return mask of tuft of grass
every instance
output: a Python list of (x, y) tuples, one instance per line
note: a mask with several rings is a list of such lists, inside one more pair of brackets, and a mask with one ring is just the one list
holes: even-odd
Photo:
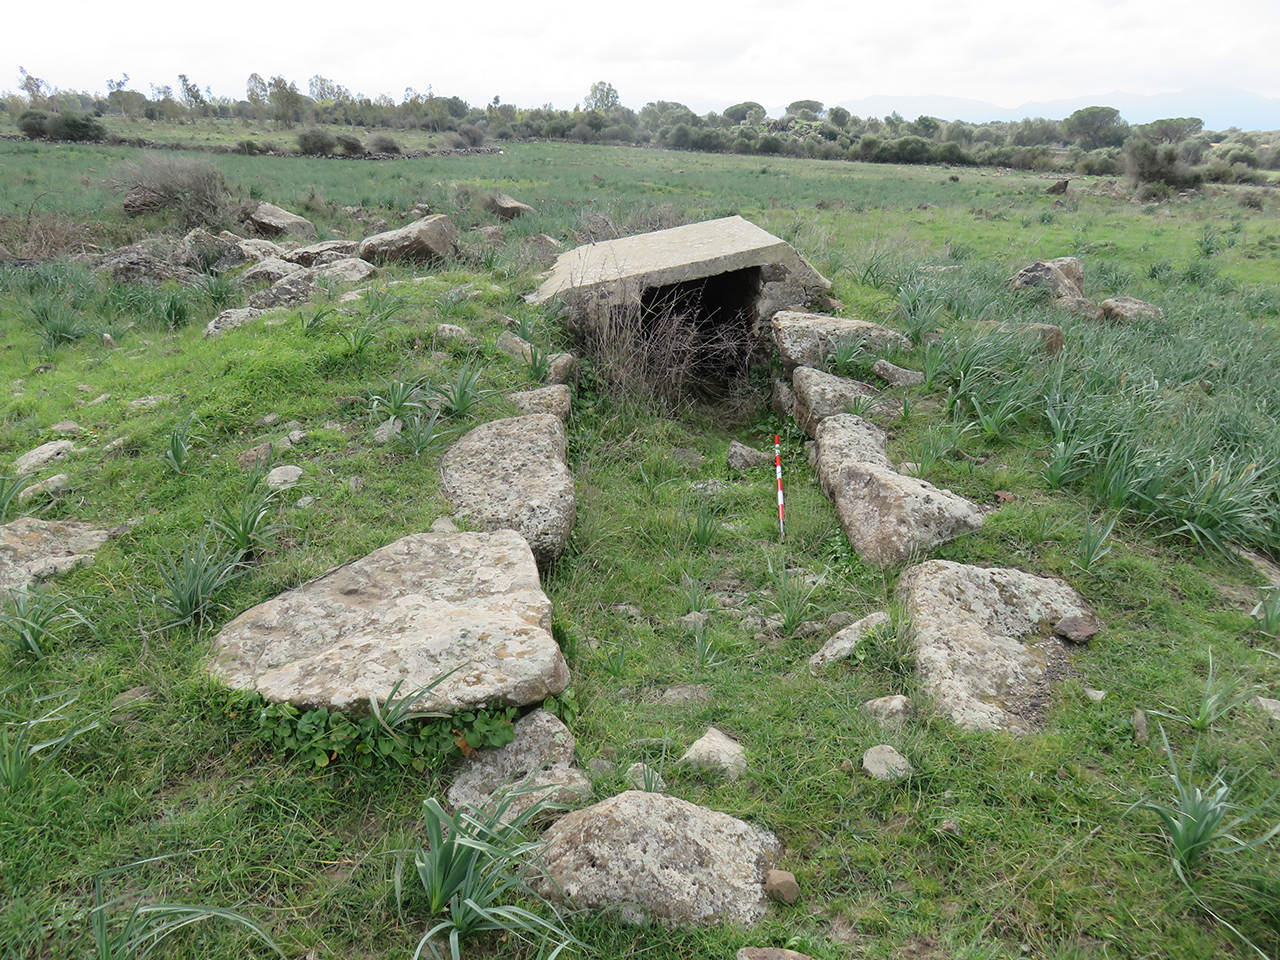
[(45, 646), (56, 638), (64, 627), (75, 625), (92, 627), (92, 623), (74, 606), (71, 598), (57, 596), (38, 589), (23, 588), (10, 593), (6, 609), (0, 613), (0, 633), (14, 651), (16, 658), (37, 661), (45, 657)]
[(157, 563), (165, 589), (156, 594), (156, 600), (171, 616), (163, 625), (162, 630), (191, 624), (198, 626), (215, 606), (214, 598), (221, 589), (248, 570), (240, 564), (240, 558), (215, 541), (211, 541), (207, 534), (202, 534), (176, 558), (167, 549), (160, 552)]
[(1149, 710), (1151, 714), (1182, 723), (1198, 733), (1206, 733), (1233, 711), (1253, 697), (1256, 691), (1254, 687), (1237, 677), (1219, 677), (1210, 649), (1207, 677), (1204, 686), (1197, 696), (1188, 700), (1183, 711), (1177, 711), (1165, 703), (1166, 710)]
[(483, 369), (478, 362), (470, 361), (461, 365), (452, 381), (434, 387), (433, 391), (439, 399), (439, 408), (446, 416), (463, 419), (473, 416), (488, 394), (480, 388), (480, 383)]
[[(35, 697), (24, 715), (0, 708), (0, 787), (4, 787), (11, 795), (25, 788), (33, 779), (40, 765), (52, 763), (76, 738), (97, 728), (100, 723), (92, 722), (73, 726), (61, 735), (43, 741), (38, 738), (45, 729), (62, 724), (66, 719), (63, 712), (78, 699), (77, 695), (63, 692)], [(10, 693), (10, 688), (0, 691), (0, 695)]]
[(1072, 565), (1085, 572), (1091, 571), (1094, 566), (1110, 553), (1112, 545), (1107, 543), (1120, 514), (1116, 514), (1108, 521), (1095, 523), (1092, 517), (1086, 518), (1085, 525), (1078, 548), (1076, 557), (1071, 561)]
[(812, 598), (826, 580), (828, 573), (824, 571), (811, 580), (788, 568), (785, 553), (775, 565), (773, 557), (766, 553), (768, 576), (772, 589), (771, 595), (766, 598), (765, 603), (775, 611), (780, 622), (779, 629), (783, 636), (791, 637), (801, 624), (813, 618), (818, 609)]
[(179, 476), (185, 475), (191, 461), (191, 450), (195, 443), (200, 442), (204, 439), (192, 433), (193, 427), (199, 424), (199, 420), (191, 413), (171, 432), (163, 455), (165, 463)]
[(1260, 588), (1260, 599), (1251, 612), (1251, 616), (1257, 632), (1267, 639), (1274, 640), (1280, 639), (1280, 587)]
[(218, 514), (210, 522), (211, 528), (219, 534), (231, 559), (238, 563), (259, 556), (273, 548), (276, 535), (290, 527), (286, 524), (273, 521), (272, 516), (276, 509), (277, 491), (267, 486), (260, 471), (253, 471), (238, 501), (233, 503), (220, 499), (217, 506)]

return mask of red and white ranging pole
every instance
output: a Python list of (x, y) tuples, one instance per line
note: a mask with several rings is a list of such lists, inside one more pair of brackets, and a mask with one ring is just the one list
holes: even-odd
[(782, 467), (780, 441), (780, 435), (775, 434), (775, 458), (777, 489), (777, 496), (780, 542), (785, 542), (785, 506), (782, 476)]

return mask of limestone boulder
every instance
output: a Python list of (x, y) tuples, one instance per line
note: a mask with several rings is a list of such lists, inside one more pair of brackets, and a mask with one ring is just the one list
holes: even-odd
[(415, 262), (428, 262), (434, 260), (446, 260), (455, 256), (458, 249), (458, 232), (452, 221), (446, 215), (432, 215), (418, 220), (400, 229), (382, 232), (365, 239), (359, 244), (358, 257), (373, 262), (403, 260)]
[(136, 244), (117, 249), (94, 259), (92, 269), (98, 273), (108, 274), (116, 283), (134, 282), (156, 284), (171, 281), (187, 286), (194, 286), (204, 281), (205, 274), (170, 259), (173, 253), (171, 245), (156, 241), (142, 241)]
[(1129, 321), (1142, 318), (1157, 320), (1163, 319), (1163, 312), (1158, 306), (1131, 297), (1123, 296), (1102, 301), (1099, 307), (1104, 319), (1118, 321)]
[(866, 563), (882, 568), (906, 561), (924, 550), (980, 528), (983, 523), (982, 513), (975, 504), (947, 490), (941, 490), (920, 479), (903, 475), (874, 463), (847, 464), (839, 473), (840, 484), (832, 499), (843, 530), (850, 544)]
[(247, 299), (247, 308), (261, 310), (304, 303), (309, 299), (314, 289), (314, 279), (308, 270), (300, 270), (275, 282), (269, 287), (254, 294)]
[(1014, 569), (984, 568), (933, 559), (907, 569), (899, 579), (898, 594), (915, 629), (917, 669), (923, 686), (958, 726), (973, 729), (1025, 732), (1036, 726), (1037, 704), (1047, 698), (1051, 666), (1062, 643), (1052, 635), (1052, 624), (1070, 616), (1094, 618), (1086, 603), (1074, 589), (1061, 580), (1039, 577)]
[(833, 635), (808, 661), (811, 674), (818, 674), (823, 666), (850, 657), (860, 641), (872, 631), (887, 627), (891, 622), (890, 618), (885, 612), (876, 612), (845, 627)]
[(775, 457), (772, 452), (751, 448), (735, 440), (730, 445), (727, 455), (727, 465), (729, 470), (739, 473), (747, 473), (755, 471), (761, 468), (774, 465)]
[(920, 385), (924, 383), (925, 377), (922, 372), (900, 367), (884, 359), (879, 359), (872, 365), (872, 372), (891, 386), (900, 387), (907, 387)]
[(359, 246), (358, 240), (334, 239), (305, 245), (284, 253), (282, 258), (292, 263), (305, 267), (321, 266), (338, 260), (356, 257)]
[(75, 447), (73, 442), (69, 440), (58, 440), (47, 442), (17, 457), (13, 462), (14, 473), (19, 476), (37, 471), (51, 463), (61, 460), (75, 452)]
[(523, 216), (535, 214), (536, 210), (531, 206), (521, 202), (505, 194), (498, 194), (488, 198), (485, 203), (485, 209), (504, 222)]
[(348, 257), (330, 261), (312, 269), (311, 274), (315, 279), (323, 279), (346, 283), (353, 283), (362, 282), (373, 277), (378, 273), (378, 269), (367, 261), (359, 258)]
[(568, 688), (569, 670), (550, 632), (552, 605), (541, 588), (533, 556), (523, 538), (509, 530), (490, 533), (426, 533), (409, 535), (246, 611), (227, 624), (214, 641), (212, 672), (234, 687), (254, 691), (273, 702), (291, 702), (302, 708), (364, 709), (370, 696), (384, 702), (399, 682), (401, 695), (437, 683), (419, 702), (419, 709), (449, 712), (496, 703), (533, 705)]
[(95, 529), (92, 524), (72, 521), (47, 521), (23, 516), (0, 527), (0, 595), (28, 587), (40, 581), (92, 562), (94, 553), (112, 537), (111, 532)]
[(1063, 311), (1082, 318), (1096, 321), (1104, 318), (1101, 308), (1088, 298), (1072, 296), (1057, 297), (1053, 302), (1055, 306)]
[(879, 394), (876, 388), (860, 381), (836, 376), (807, 366), (796, 367), (792, 376), (792, 388), (795, 400), (793, 415), (796, 421), (810, 437), (816, 438), (820, 423), (826, 418), (848, 413), (851, 407), (860, 402), (860, 398), (874, 398)]
[(223, 231), (217, 236), (235, 247), (241, 258), (240, 262), (249, 261), (255, 262), (274, 257), (282, 260), (287, 252), (284, 248), (267, 239), (254, 237), (248, 238), (242, 238), (229, 231)]
[(573, 479), (566, 462), (566, 440), (563, 422), (551, 414), (533, 414), (484, 423), (462, 436), (444, 456), (442, 464), (442, 490), (457, 516), (484, 530), (508, 529), (518, 531), (528, 542), (539, 564), (546, 565), (561, 555), (576, 518), (576, 500)]
[(252, 231), (263, 237), (273, 238), (287, 235), (296, 238), (310, 238), (316, 235), (315, 225), (307, 219), (275, 205), (265, 202), (259, 202), (255, 208), (245, 216), (244, 221)]
[(746, 750), (742, 745), (713, 726), (708, 728), (707, 732), (690, 746), (680, 758), (680, 762), (696, 767), (720, 772), (730, 779), (735, 779), (747, 769)]
[(1009, 280), (1009, 286), (1012, 291), (1037, 287), (1047, 287), (1053, 300), (1070, 297), (1083, 298), (1084, 272), (1084, 264), (1076, 257), (1061, 257), (1050, 260), (1039, 260), (1021, 270)]
[(232, 260), (243, 262), (243, 258), (236, 244), (221, 236), (217, 236), (197, 227), (184, 236), (173, 256), (174, 260), (184, 266), (197, 270), (213, 269), (217, 273), (229, 268)]
[(891, 471), (893, 466), (886, 453), (886, 432), (869, 421), (851, 414), (840, 414), (823, 419), (817, 428), (817, 474), (820, 487), (829, 498), (834, 500), (845, 484), (844, 472), (848, 467), (864, 463), (876, 465)]
[(608, 911), (633, 924), (656, 923), (669, 928), (722, 924), (750, 924), (762, 919), (767, 907), (763, 880), (781, 852), (781, 842), (770, 833), (730, 816), (658, 792), (628, 791), (563, 817), (546, 832), (541, 894), (575, 909)]
[(261, 260), (246, 269), (240, 276), (241, 281), (247, 283), (265, 283), (269, 285), (287, 277), (305, 272), (305, 268), (281, 258), (275, 257), (269, 257)]
[(216, 338), (226, 331), (238, 328), (261, 316), (264, 311), (246, 306), (245, 308), (233, 308), (222, 311), (211, 320), (206, 326), (203, 337), (207, 339)]
[(557, 417), (562, 423), (567, 421), (571, 408), (571, 395), (568, 386), (563, 384), (557, 384), (532, 390), (514, 392), (508, 395), (508, 399), (525, 414), (550, 414)]
[(492, 809), (507, 793), (517, 793), (502, 817), (509, 820), (540, 802), (569, 806), (580, 806), (592, 793), (591, 784), (583, 772), (574, 766), (575, 740), (566, 726), (557, 717), (539, 708), (517, 721), (512, 742), (500, 748), (483, 750), (467, 761), (449, 789), (447, 796), (449, 803), (456, 808), (466, 805), (479, 809)]
[(785, 369), (789, 372), (798, 366), (825, 368), (827, 356), (833, 353), (838, 345), (845, 342), (860, 343), (870, 352), (882, 352), (893, 349), (909, 350), (912, 346), (909, 338), (895, 331), (867, 321), (792, 311), (781, 311), (774, 314), (771, 321), (774, 342)]

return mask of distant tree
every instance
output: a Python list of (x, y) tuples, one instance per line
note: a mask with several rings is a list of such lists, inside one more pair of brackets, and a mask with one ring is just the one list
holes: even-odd
[(256, 119), (260, 120), (265, 119), (269, 93), (268, 85), (261, 75), (256, 72), (251, 74), (246, 83), (246, 98), (253, 109)]
[(281, 76), (276, 76), (271, 79), (268, 89), (268, 97), (274, 118), (282, 127), (289, 128), (300, 120), (303, 107), (303, 96), (298, 90), (295, 83), (288, 81)]
[(942, 126), (942, 121), (935, 117), (924, 115), (920, 115), (916, 120), (911, 123), (912, 130), (917, 136), (928, 139), (933, 139)]
[(1158, 119), (1150, 123), (1137, 125), (1133, 129), (1135, 133), (1154, 143), (1165, 143), (1176, 144), (1200, 134), (1203, 128), (1203, 120), (1196, 117)]
[(750, 113), (754, 110), (758, 110), (762, 113), (766, 112), (763, 106), (756, 102), (746, 101), (729, 107), (724, 110), (723, 116), (733, 122), (739, 124), (747, 120)]
[(198, 85), (190, 81), (186, 74), (178, 74), (182, 100), (191, 115), (206, 115), (207, 102)]
[(1010, 144), (1020, 146), (1043, 146), (1062, 141), (1064, 137), (1062, 123), (1042, 117), (1024, 119), (1008, 125), (1006, 140)]
[(594, 110), (607, 117), (617, 110), (620, 105), (619, 94), (612, 84), (602, 80), (592, 84), (588, 95), (583, 102), (583, 109), (589, 111)]
[(42, 79), (29, 74), (21, 65), (19, 71), (21, 78), (21, 87), (27, 96), (29, 108), (35, 109), (45, 104), (48, 97), (48, 84)]
[(1128, 124), (1121, 119), (1118, 109), (1104, 106), (1090, 106), (1076, 111), (1063, 122), (1063, 133), (1069, 139), (1075, 140), (1079, 145), (1087, 149), (1098, 149), (1104, 147), (1122, 145), (1128, 132)]
[(883, 121), (885, 132), (891, 137), (897, 137), (901, 135), (904, 126), (906, 122), (904, 117), (896, 111), (894, 111), (885, 116)]
[(786, 113), (794, 115), (798, 115), (801, 110), (809, 110), (817, 116), (821, 116), (824, 111), (824, 106), (821, 101), (811, 100), (797, 100), (789, 104), (786, 109)]
[(839, 106), (835, 106), (828, 109), (828, 118), (832, 124), (840, 130), (844, 130), (850, 119), (850, 114), (848, 110)]

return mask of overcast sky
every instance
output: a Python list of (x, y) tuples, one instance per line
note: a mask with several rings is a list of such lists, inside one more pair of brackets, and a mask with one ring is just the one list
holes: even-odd
[(345, 5), (175, 3), (153, 0), (66, 0), (51, 7), (27, 3), (10, 4), (0, 31), (0, 90), (18, 90), (20, 66), (57, 87), (105, 92), (107, 79), (130, 75), (129, 87), (148, 93), (152, 83), (176, 85), (179, 72), (220, 96), (243, 98), (249, 74), (284, 75), (306, 93), (310, 76), (321, 74), (356, 92), (402, 99), (406, 86), (485, 104), (495, 96), (519, 106), (573, 107), (598, 79), (613, 83), (625, 104), (637, 109), (652, 100), (679, 100), (699, 111), (751, 99), (771, 109), (803, 97), (830, 104), (876, 95), (943, 95), (988, 101), (1002, 107), (1114, 91), (1148, 94), (1202, 87), (1233, 87), (1280, 98), (1280, 4), (1275, 0), (1078, 0), (1073, 4), (1017, 3), (1006, 0), (913, 0), (855, 3), (839, 0), (741, 0), (712, 4), (689, 0), (644, 0), (636, 5), (582, 0), (553, 3), (501, 1), (451, 3), (394, 1)]

